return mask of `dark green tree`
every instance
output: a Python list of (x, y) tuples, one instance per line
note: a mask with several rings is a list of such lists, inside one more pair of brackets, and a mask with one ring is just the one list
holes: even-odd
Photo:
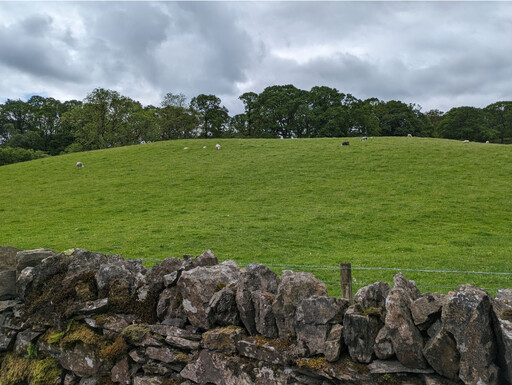
[(491, 126), (497, 130), (498, 136), (501, 144), (505, 143), (505, 138), (509, 138), (512, 137), (512, 102), (508, 101), (500, 101), (485, 107), (484, 111), (488, 114)]
[(453, 108), (445, 114), (439, 124), (439, 133), (442, 138), (476, 141), (481, 141), (492, 140), (497, 137), (498, 133), (496, 129), (490, 126), (487, 114), (483, 110), (478, 108), (465, 106)]
[(228, 110), (223, 106), (221, 106), (221, 99), (214, 95), (209, 95), (201, 94), (196, 97), (192, 98), (190, 105), (191, 110), (197, 114), (198, 120), (198, 127), (201, 137), (205, 138), (214, 137), (221, 137), (223, 134), (229, 121)]

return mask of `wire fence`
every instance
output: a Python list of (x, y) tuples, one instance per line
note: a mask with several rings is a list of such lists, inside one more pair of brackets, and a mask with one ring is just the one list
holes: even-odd
[[(442, 289), (438, 291), (447, 291), (454, 290), (461, 284), (470, 283), (490, 292), (494, 292), (502, 288), (512, 287), (512, 272), (479, 271), (465, 270), (449, 270), (419, 269), (407, 268), (373, 267), (352, 266), (352, 285), (357, 288), (369, 285), (378, 280), (391, 283), (394, 274), (399, 272), (406, 273), (406, 278), (415, 280), (419, 288), (428, 290), (437, 289)], [(278, 272), (285, 270), (293, 270), (313, 273), (316, 277), (324, 282), (335, 295), (340, 292), (340, 266), (312, 265), (291, 264), (265, 263), (266, 266)], [(434, 274), (443, 275), (444, 277), (439, 276), (434, 279), (431, 278), (430, 274)], [(244, 263), (240, 266), (246, 266), (251, 265), (248, 263)], [(446, 278), (447, 274), (452, 277)]]

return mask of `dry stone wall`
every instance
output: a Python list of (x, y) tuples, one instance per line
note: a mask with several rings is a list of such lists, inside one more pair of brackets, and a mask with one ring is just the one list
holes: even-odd
[(96, 385), (111, 384), (134, 385), (211, 384), (303, 384), (322, 385), (337, 384), (512, 385), (512, 289), (500, 290), (492, 300), (486, 292), (470, 285), (463, 285), (447, 295), (420, 292), (414, 282), (397, 273), (392, 287), (380, 281), (356, 292), (353, 305), (344, 299), (329, 297), (324, 284), (309, 273), (284, 271), (280, 277), (263, 265), (254, 264), (241, 269), (232, 261), (218, 263), (216, 256), (209, 250), (197, 257), (169, 258), (147, 270), (140, 261), (75, 249), (60, 254), (47, 249), (21, 251), (13, 248), (0, 248), (0, 300), (0, 385)]

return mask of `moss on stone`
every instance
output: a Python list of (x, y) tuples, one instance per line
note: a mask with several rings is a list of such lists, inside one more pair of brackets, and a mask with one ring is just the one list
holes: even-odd
[(128, 346), (125, 341), (123, 337), (117, 337), (113, 343), (106, 346), (99, 351), (99, 356), (103, 359), (111, 362), (115, 362), (119, 358), (126, 354), (128, 351)]
[(218, 282), (215, 288), (215, 292), (219, 292), (220, 291), (227, 286), (226, 283), (222, 282)]
[(361, 314), (369, 316), (381, 317), (382, 313), (381, 309), (377, 307), (370, 307), (363, 309), (361, 312)]
[(318, 358), (303, 359), (305, 358), (297, 359), (296, 362), (297, 366), (301, 368), (309, 368), (315, 370), (321, 370), (325, 367), (327, 362), (325, 357), (316, 357)]
[(34, 361), (31, 366), (31, 373), (29, 376), (29, 385), (53, 385), (60, 376), (61, 372), (54, 360), (50, 358), (45, 358), (45, 359)]
[(73, 324), (68, 332), (61, 338), (60, 343), (62, 347), (69, 347), (73, 346), (77, 343), (81, 343), (97, 347), (103, 347), (106, 343), (103, 336), (99, 335), (83, 324)]
[(138, 325), (134, 324), (128, 326), (122, 331), (121, 336), (130, 344), (134, 345), (140, 343), (147, 334), (150, 333), (150, 328), (144, 325)]
[(35, 360), (30, 360), (26, 358), (19, 357), (13, 354), (9, 354), (5, 356), (0, 369), (0, 385), (53, 385), (59, 377), (61, 372), (54, 360), (51, 358), (46, 358)]

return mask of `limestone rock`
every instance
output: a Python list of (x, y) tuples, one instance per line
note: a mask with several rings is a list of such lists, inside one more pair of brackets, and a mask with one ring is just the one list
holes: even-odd
[(212, 298), (210, 300), (206, 309), (206, 316), (210, 327), (219, 326), (240, 325), (240, 318), (238, 313), (234, 290), (230, 288), (226, 287), (213, 294)]
[(139, 375), (134, 377), (133, 381), (133, 385), (163, 385), (166, 381), (165, 377), (161, 376), (153, 376), (143, 375), (139, 376)]
[(402, 273), (398, 273), (393, 277), (394, 284), (393, 288), (398, 289), (402, 289), (408, 294), (412, 301), (414, 301), (420, 297), (421, 297), (421, 293), (418, 288), (414, 281), (408, 280), (404, 277)]
[(388, 283), (379, 282), (363, 287), (357, 291), (354, 297), (354, 303), (360, 305), (362, 309), (377, 308), (382, 310), (382, 314), (384, 315), (385, 304), (386, 298), (388, 294), (390, 289)]
[(185, 326), (186, 320), (186, 315), (183, 308), (183, 300), (177, 286), (173, 286), (164, 289), (161, 293), (157, 302), (156, 311), (157, 317), (162, 323), (179, 327)]
[(254, 320), (256, 332), (267, 338), (278, 338), (278, 331), (275, 317), (273, 309), (273, 304), (275, 300), (276, 296), (271, 293), (260, 291), (251, 292), (251, 297), (254, 310)]
[(18, 276), (24, 268), (29, 267), (34, 267), (38, 265), (44, 259), (52, 256), (56, 256), (58, 254), (54, 250), (48, 249), (36, 249), (32, 250), (20, 251), (16, 254), (17, 265), (16, 270)]
[(14, 350), (17, 354), (22, 355), (26, 355), (27, 351), (30, 345), (32, 345), (35, 340), (43, 333), (39, 332), (35, 332), (29, 329), (23, 331), (18, 333), (16, 337), (16, 341), (14, 346)]
[(455, 341), (449, 334), (442, 330), (438, 334), (429, 340), (425, 346), (423, 352), (425, 357), (432, 368), (439, 374), (453, 380), (457, 380), (460, 366), (460, 356), (457, 350)]
[(381, 360), (385, 360), (389, 359), (395, 355), (394, 351), (391, 337), (389, 329), (384, 325), (380, 330), (375, 340), (374, 351), (377, 358)]
[[(341, 345), (341, 332), (337, 342), (335, 337), (342, 329), (338, 328), (331, 334), (331, 330), (333, 326), (342, 322), (344, 314), (349, 304), (347, 300), (325, 296), (314, 296), (303, 300), (298, 304), (295, 315), (295, 319), (297, 338), (298, 342), (304, 345), (308, 350), (310, 355), (325, 354), (328, 348), (331, 361), (333, 356), (339, 356)], [(333, 347), (337, 347), (337, 351), (332, 351)], [(328, 339), (330, 339), (330, 344), (326, 344)]]
[(189, 270), (193, 269), (197, 267), (201, 267), (214, 266), (218, 264), (218, 260), (214, 253), (210, 250), (207, 250), (195, 258), (188, 258), (183, 261), (183, 266), (184, 270)]
[(495, 296), (492, 307), (493, 324), (497, 339), (498, 351), (498, 357), (503, 371), (502, 376), (512, 385), (512, 289), (504, 289), (498, 291)]
[(110, 294), (111, 288), (114, 284), (118, 288), (122, 287), (127, 289), (128, 293), (134, 293), (135, 289), (145, 278), (147, 270), (142, 264), (141, 260), (127, 260), (117, 254), (116, 256), (108, 256), (107, 262), (100, 264), (95, 275), (96, 282), (100, 296), (106, 296)]
[(379, 315), (366, 315), (357, 312), (354, 307), (350, 307), (345, 313), (343, 323), (343, 333), (344, 341), (348, 349), (350, 356), (354, 361), (362, 363), (369, 363), (373, 360), (374, 348), (374, 342), (379, 332), (383, 325)]
[(14, 343), (14, 342), (16, 338), (16, 331), (0, 328), (0, 353), (3, 352), (9, 351)]
[(180, 293), (183, 300), (183, 305), (184, 311), (191, 324), (195, 327), (207, 330), (209, 326), (206, 310), (209, 303), (215, 292), (224, 287), (237, 283), (239, 272), (237, 265), (233, 262), (228, 261), (218, 265), (205, 267), (197, 267), (191, 270), (183, 272), (177, 284)]
[(16, 254), (21, 250), (13, 247), (7, 246), (0, 246), (0, 271), (12, 270), (16, 270), (16, 264), (17, 266), (16, 258)]
[(107, 374), (109, 369), (105, 363), (96, 353), (93, 348), (82, 344), (77, 344), (71, 349), (63, 350), (60, 355), (59, 362), (64, 369), (71, 371), (76, 375), (82, 377), (87, 377), (102, 374)]
[[(254, 335), (258, 332), (256, 324), (259, 323), (261, 328), (262, 323), (261, 318), (256, 316), (256, 309), (254, 301), (259, 301), (260, 316), (268, 317), (274, 313), (266, 310), (265, 311), (268, 295), (266, 294), (275, 295), (280, 281), (277, 275), (265, 266), (254, 263), (240, 271), (240, 277), (237, 285), (236, 300), (238, 309), (242, 322), (250, 334)], [(255, 297), (253, 295), (257, 293), (259, 294)], [(269, 334), (273, 334), (272, 330)]]
[(384, 361), (380, 360), (376, 360), (369, 364), (368, 368), (372, 374), (400, 373), (414, 373), (427, 374), (434, 373), (433, 369), (427, 368), (412, 368), (405, 366), (398, 361), (394, 360), (388, 360)]
[(460, 285), (456, 292), (448, 295), (447, 301), (442, 310), (442, 317), (443, 329), (454, 337), (460, 356), (460, 367), (459, 378), (467, 385), (493, 385), (498, 383), (497, 373), (498, 369), (493, 363), (496, 353), (496, 346), (492, 329), (490, 316), (491, 302), (486, 292), (470, 285)]
[[(44, 285), (46, 285), (49, 279), (54, 275), (63, 273), (67, 270), (70, 263), (70, 257), (64, 254), (60, 254), (56, 255), (52, 255), (45, 258), (35, 266), (29, 266), (23, 269), (18, 275), (16, 286), (18, 297), (23, 300), (32, 292), (40, 294), (40, 288)], [(74, 285), (77, 282), (73, 282)]]
[(276, 345), (270, 341), (256, 339), (252, 338), (241, 339), (237, 344), (237, 350), (240, 355), (249, 358), (277, 365), (285, 365), (292, 362), (293, 355), (288, 353), (289, 346), (280, 346)]
[(323, 349), (323, 353), (327, 361), (332, 362), (337, 361), (340, 355), (346, 348), (343, 337), (343, 326), (339, 324), (334, 324), (331, 328), (324, 345)]
[(427, 364), (422, 352), (424, 344), (422, 335), (414, 323), (409, 307), (414, 299), (419, 297), (419, 292), (413, 281), (407, 281), (402, 274), (396, 274), (394, 278), (394, 288), (390, 291), (386, 300), (386, 313), (385, 324), (391, 337), (394, 351), (398, 360), (404, 365), (411, 368), (425, 368)]
[(277, 295), (273, 305), (273, 309), (280, 338), (287, 338), (296, 336), (294, 325), (295, 323), (295, 311), (298, 304), (304, 299), (314, 296), (327, 296), (327, 290), (325, 284), (309, 273), (299, 272), (294, 272), (286, 270), (282, 272), (281, 281), (278, 287)]
[(127, 358), (123, 358), (115, 364), (111, 371), (111, 378), (112, 382), (121, 384), (122, 385), (131, 385), (131, 380), (129, 370), (129, 364)]
[(411, 312), (414, 322), (421, 330), (425, 330), (436, 320), (440, 318), (442, 306), (445, 301), (446, 296), (441, 294), (435, 293), (431, 294), (429, 293), (419, 298), (411, 303), (410, 308)]
[(217, 351), (229, 354), (232, 354), (236, 352), (237, 343), (246, 336), (245, 330), (241, 327), (231, 326), (222, 328), (210, 330), (202, 334), (201, 346), (205, 349), (213, 351)]
[(226, 356), (220, 353), (210, 352), (206, 350), (202, 350), (198, 357), (195, 361), (189, 363), (180, 373), (181, 377), (192, 381), (198, 384), (234, 385), (253, 385), (254, 383), (251, 379), (248, 373), (250, 369), (245, 369), (243, 363), (239, 358)]
[(164, 337), (176, 337), (193, 341), (201, 341), (202, 335), (185, 329), (183, 329), (178, 327), (159, 324), (153, 325), (148, 325), (149, 329), (154, 333)]
[(5, 271), (0, 271), (0, 301), (11, 300), (15, 299), (16, 295), (16, 270), (7, 270)]

